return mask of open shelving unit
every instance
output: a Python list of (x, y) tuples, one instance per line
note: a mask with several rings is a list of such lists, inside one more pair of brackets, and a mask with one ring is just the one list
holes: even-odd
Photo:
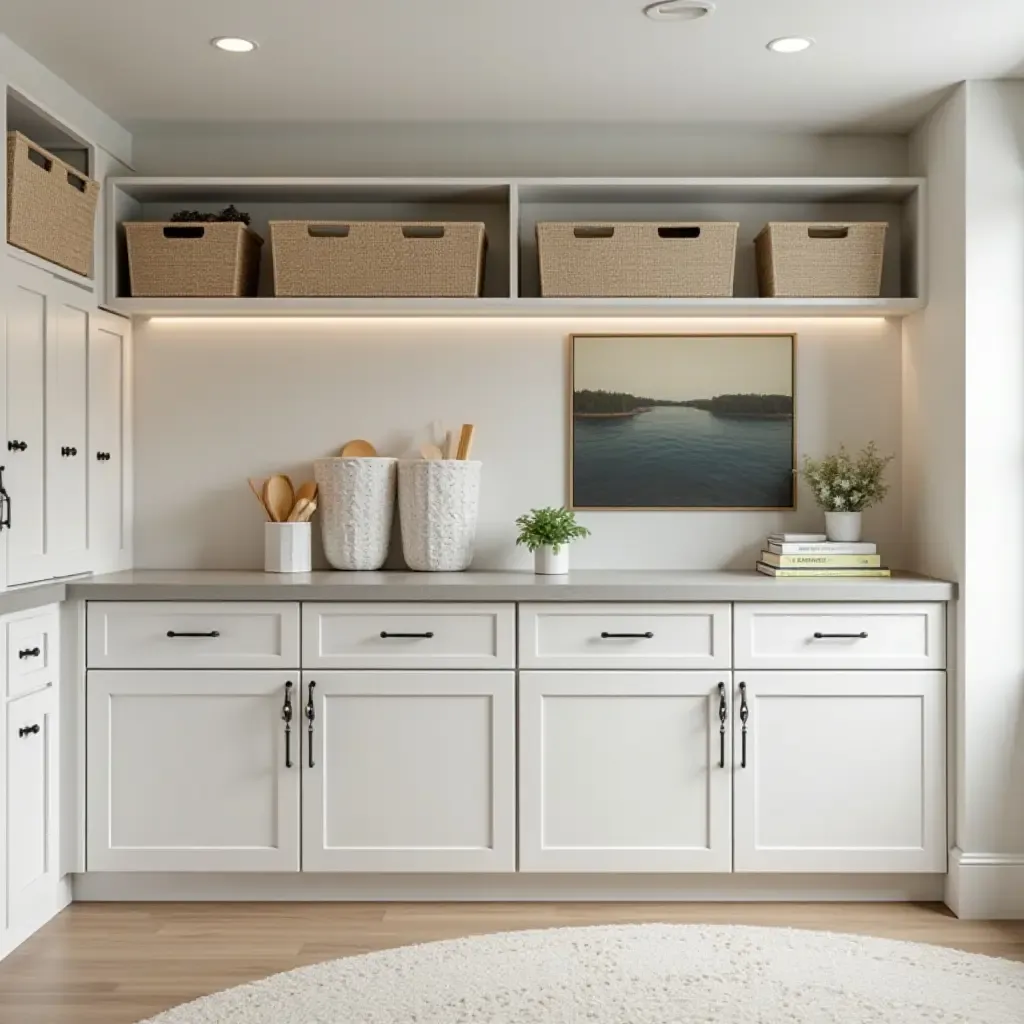
[[(107, 181), (107, 304), (117, 312), (144, 317), (310, 316), (657, 317), (850, 316), (903, 317), (923, 307), (925, 299), (920, 211), (925, 184), (922, 178), (542, 178), (520, 179), (468, 178), (208, 178), (120, 177)], [(287, 218), (353, 220), (374, 219), (484, 221), (488, 240), (483, 297), (466, 299), (274, 298), (267, 221)], [(588, 221), (732, 220), (740, 222), (734, 296), (729, 298), (543, 298), (540, 294), (535, 224), (541, 220)], [(251, 214), (253, 227), (265, 240), (257, 298), (173, 299), (134, 297), (130, 294), (123, 223), (129, 220), (165, 221), (176, 209), (216, 210), (230, 203)], [(889, 224), (880, 299), (760, 298), (757, 294), (753, 238), (768, 220), (883, 220)]]

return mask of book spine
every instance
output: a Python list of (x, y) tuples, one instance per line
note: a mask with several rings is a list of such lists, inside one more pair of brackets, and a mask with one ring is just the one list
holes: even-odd
[(775, 543), (824, 543), (827, 539), (824, 534), (813, 534), (783, 533), (781, 534), (772, 534), (768, 535), (768, 541)]
[(876, 568), (880, 566), (880, 556), (867, 554), (861, 555), (843, 555), (839, 554), (819, 555), (779, 555), (769, 552), (770, 558), (764, 558), (766, 562), (782, 567), (798, 567), (805, 566), (809, 567), (858, 568)]
[(757, 570), (767, 575), (783, 578), (886, 578), (891, 576), (891, 571), (887, 568), (846, 569), (838, 568), (834, 569), (796, 568), (778, 568), (762, 563), (758, 563)]
[(774, 554), (783, 555), (868, 555), (876, 553), (876, 545), (872, 543), (797, 543), (793, 542), (781, 543), (771, 542), (768, 549)]

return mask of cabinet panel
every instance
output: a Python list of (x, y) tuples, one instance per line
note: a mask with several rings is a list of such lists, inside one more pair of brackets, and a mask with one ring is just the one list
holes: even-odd
[(736, 673), (746, 692), (738, 687), (735, 702), (741, 709), (745, 698), (748, 710), (745, 760), (742, 721), (735, 716), (735, 859), (737, 872), (946, 872), (945, 793), (945, 674), (940, 672), (875, 672)]
[(52, 891), (58, 875), (58, 764), (59, 744), (55, 688), (49, 688), (9, 703), (7, 708), (6, 759), (7, 907), (5, 927), (16, 930), (36, 920), (52, 900)]
[[(87, 869), (142, 871), (297, 871), (299, 866), (299, 798), (298, 679), (281, 672), (91, 671), (87, 674)], [(287, 695), (295, 714), (288, 746), (282, 715)]]
[(312, 745), (303, 753), (303, 869), (307, 871), (427, 871), (515, 871), (515, 678), (512, 672), (322, 672), (306, 674), (306, 701), (314, 710)]
[(5, 619), (7, 645), (7, 673), (6, 696), (11, 699), (58, 683), (59, 669), (59, 612), (56, 606), (11, 615)]
[(520, 675), (520, 868), (525, 871), (659, 871), (728, 872), (731, 868), (731, 744), (722, 744), (720, 710), (723, 701), (728, 716), (729, 675), (720, 673), (525, 672)]

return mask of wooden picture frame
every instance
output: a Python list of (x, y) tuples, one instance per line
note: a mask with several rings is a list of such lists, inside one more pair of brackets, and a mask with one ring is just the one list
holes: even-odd
[(587, 511), (788, 511), (796, 509), (796, 333), (703, 332), (647, 334), (573, 334), (569, 354), (569, 507)]

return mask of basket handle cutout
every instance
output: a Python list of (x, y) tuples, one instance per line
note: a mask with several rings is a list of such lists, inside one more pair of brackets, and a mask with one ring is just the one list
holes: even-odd
[(84, 193), (86, 190), (86, 180), (83, 178), (69, 171), (66, 174), (68, 184), (80, 192)]
[(402, 234), (404, 238), (411, 239), (437, 239), (445, 237), (445, 227), (442, 225), (402, 225)]
[(840, 239), (847, 238), (849, 234), (849, 228), (845, 226), (821, 226), (821, 227), (808, 227), (808, 237), (814, 239)]
[(29, 161), (40, 167), (46, 172), (50, 172), (53, 166), (53, 160), (49, 158), (40, 151), (29, 145), (27, 152)]
[(311, 224), (307, 226), (308, 236), (315, 238), (344, 238), (349, 236), (350, 232), (350, 225), (346, 224)]
[(701, 237), (701, 228), (698, 226), (670, 226), (666, 227), (658, 227), (658, 237), (668, 239), (689, 239)]
[(610, 225), (580, 225), (574, 227), (574, 237), (581, 239), (591, 239), (610, 238), (614, 236), (615, 230), (614, 226)]
[(195, 239), (204, 237), (205, 233), (205, 227), (197, 225), (193, 226), (164, 226), (163, 231), (164, 237), (170, 239)]

